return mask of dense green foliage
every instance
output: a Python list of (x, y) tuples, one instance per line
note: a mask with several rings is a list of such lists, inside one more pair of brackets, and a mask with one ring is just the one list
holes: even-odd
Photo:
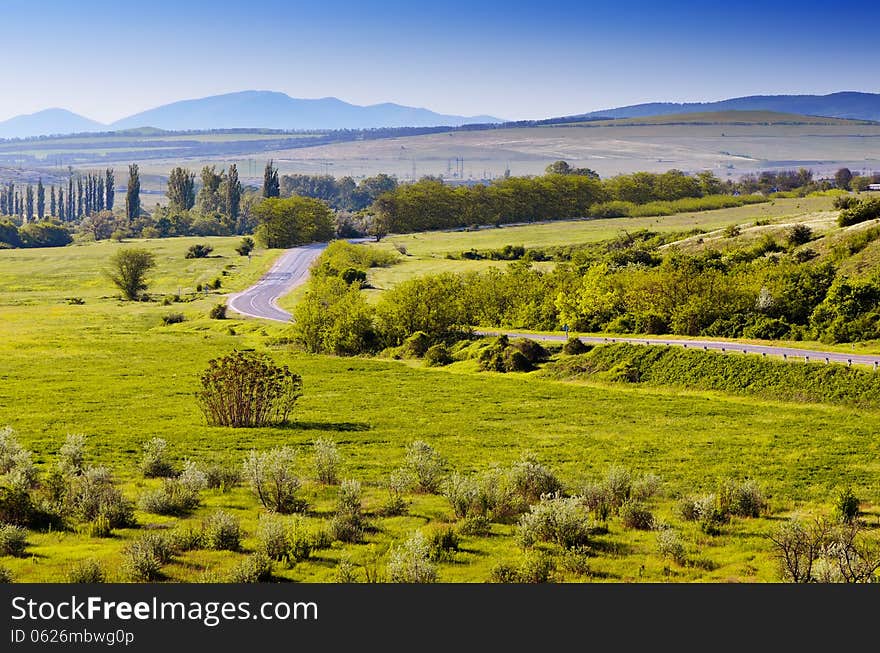
[(473, 225), (501, 224), (582, 217), (608, 217), (669, 215), (684, 211), (696, 211), (738, 206), (748, 203), (767, 201), (763, 196), (744, 196), (722, 195), (724, 187), (710, 172), (691, 177), (675, 169), (661, 174), (640, 172), (629, 175), (620, 175), (601, 182), (596, 175), (551, 172), (557, 169), (551, 166), (546, 175), (533, 178), (510, 177), (498, 180), (489, 185), (450, 187), (439, 180), (426, 178), (416, 183), (403, 185), (380, 196), (372, 206), (376, 221), (382, 232), (401, 233), (438, 229), (458, 228)]
[(880, 375), (871, 371), (819, 363), (780, 362), (753, 355), (730, 355), (679, 348), (616, 343), (598, 346), (585, 354), (564, 358), (543, 368), (547, 374), (557, 379), (598, 379), (619, 382), (669, 386), (718, 391), (760, 396), (764, 398), (810, 402), (827, 402), (880, 408)]
[(259, 223), (256, 233), (257, 239), (265, 246), (271, 248), (285, 248), (312, 242), (329, 240), (334, 234), (331, 210), (319, 200), (295, 196), (287, 198), (266, 198), (254, 208), (254, 213)]
[(335, 210), (353, 212), (363, 210), (372, 204), (381, 194), (395, 190), (398, 186), (397, 178), (384, 174), (365, 178), (358, 182), (348, 176), (337, 178), (330, 175), (309, 175), (296, 174), (292, 175), (283, 175), (280, 180), (281, 196), (297, 195), (322, 200)]
[(838, 219), (838, 226), (845, 227), (880, 218), (880, 198), (874, 198), (861, 201), (850, 202), (841, 212)]
[(39, 248), (46, 247), (61, 247), (73, 242), (70, 230), (60, 223), (53, 220), (45, 220), (38, 222), (30, 222), (19, 227), (9, 221), (0, 221), (0, 248), (31, 247)]

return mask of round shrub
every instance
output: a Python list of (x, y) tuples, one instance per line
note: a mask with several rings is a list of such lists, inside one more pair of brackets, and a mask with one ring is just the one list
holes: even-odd
[(401, 348), (403, 356), (411, 358), (421, 358), (424, 356), (431, 345), (431, 340), (427, 333), (423, 331), (417, 331), (405, 339)]
[(564, 355), (580, 355), (589, 352), (593, 347), (584, 343), (578, 338), (569, 338), (563, 346), (562, 351)]
[(547, 349), (534, 340), (526, 338), (512, 340), (510, 345), (524, 355), (531, 365), (536, 365), (547, 360), (550, 355)]
[(663, 529), (658, 532), (657, 537), (657, 549), (659, 554), (666, 558), (670, 558), (678, 564), (684, 564), (686, 557), (685, 546), (678, 532), (672, 529)]
[(219, 489), (225, 493), (237, 486), (241, 481), (241, 472), (238, 467), (229, 464), (213, 463), (204, 468), (206, 487), (210, 489)]
[(621, 508), (620, 512), (622, 522), (625, 528), (639, 530), (651, 530), (654, 525), (654, 519), (653, 515), (646, 505), (637, 501), (627, 501)]
[(76, 563), (67, 573), (66, 582), (77, 584), (94, 584), (106, 582), (106, 574), (100, 562), (94, 559), (86, 559)]
[(167, 540), (162, 536), (152, 533), (144, 533), (123, 549), (123, 571), (132, 579), (138, 581), (149, 581), (156, 580), (161, 574), (161, 566), (171, 560), (173, 556), (173, 550)]
[(185, 321), (185, 317), (182, 313), (177, 312), (167, 313), (161, 317), (163, 325), (167, 326), (173, 324), (181, 323)]
[(532, 503), (544, 496), (562, 491), (562, 484), (551, 470), (537, 461), (536, 457), (530, 453), (526, 453), (520, 460), (512, 466), (510, 476), (514, 491), (527, 503)]
[(517, 571), (517, 578), (516, 582), (528, 584), (538, 584), (550, 582), (555, 566), (552, 558), (544, 552), (533, 551), (526, 554), (523, 559)]
[(242, 535), (239, 520), (229, 513), (222, 510), (217, 510), (208, 517), (203, 523), (204, 544), (208, 549), (239, 551)]
[(24, 554), (27, 544), (27, 530), (22, 527), (10, 524), (5, 524), (0, 527), (0, 555), (19, 556)]
[(186, 260), (187, 259), (207, 258), (213, 251), (213, 247), (205, 244), (196, 244), (189, 247), (185, 255)]
[(222, 320), (226, 318), (226, 314), (227, 308), (225, 304), (217, 304), (210, 309), (209, 315), (210, 319)]
[(264, 452), (251, 451), (243, 466), (243, 476), (251, 485), (253, 491), (267, 509), (284, 514), (304, 509), (306, 503), (295, 496), (301, 484), (295, 472), (296, 451), (290, 447), (283, 447)]
[(4, 584), (8, 584), (13, 582), (14, 578), (12, 574), (6, 567), (0, 566), (0, 583)]
[(270, 582), (272, 578), (273, 565), (272, 562), (266, 554), (262, 552), (258, 552), (250, 555), (233, 567), (228, 576), (228, 582), (233, 583), (255, 583)]
[(419, 440), (410, 443), (406, 448), (404, 468), (412, 477), (418, 490), (427, 493), (436, 493), (440, 486), (443, 472), (444, 462), (441, 456), (426, 442)]
[(531, 507), (530, 511), (520, 518), (517, 534), (519, 543), (523, 548), (531, 548), (538, 542), (551, 542), (565, 548), (587, 545), (596, 531), (595, 527), (586, 508), (577, 497), (571, 498), (545, 498)]
[(162, 438), (155, 437), (143, 445), (143, 455), (140, 464), (140, 469), (143, 475), (148, 478), (159, 477), (173, 477), (176, 473), (169, 458), (167, 441)]
[(453, 359), (446, 345), (442, 344), (435, 344), (428, 348), (424, 356), (425, 365), (429, 367), (445, 366), (452, 363)]
[(387, 569), (391, 582), (402, 583), (433, 583), (437, 581), (437, 569), (435, 563), (431, 559), (431, 549), (428, 540), (422, 533), (417, 531), (406, 542), (392, 550)]
[(285, 422), (295, 403), (302, 394), (302, 379), (285, 365), (279, 367), (266, 355), (253, 352), (234, 351), (230, 354), (210, 360), (208, 369), (201, 376), (201, 390), (195, 394), (209, 425), (236, 427), (259, 427)]

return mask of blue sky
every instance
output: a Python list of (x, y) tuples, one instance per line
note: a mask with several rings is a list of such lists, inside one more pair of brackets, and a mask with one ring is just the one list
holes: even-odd
[(7, 57), (5, 93), (0, 94), (0, 120), (57, 105), (105, 122), (175, 100), (248, 89), (278, 90), (299, 98), (335, 96), (358, 105), (389, 101), (457, 114), (491, 114), (512, 120), (567, 115), (638, 102), (715, 100), (749, 94), (826, 93), (841, 90), (880, 91), (880, 46), (876, 37), (876, 8), (863, 0), (848, 3), (678, 2), (520, 2), (315, 1), (195, 2), (188, 0), (114, 1), (4, 0), (0, 14), (3, 51)]

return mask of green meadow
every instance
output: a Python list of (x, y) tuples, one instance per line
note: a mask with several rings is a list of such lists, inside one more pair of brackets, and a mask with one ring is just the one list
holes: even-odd
[[(766, 534), (792, 512), (827, 513), (837, 491), (852, 484), (871, 529), (880, 523), (880, 412), (840, 406), (762, 401), (716, 393), (593, 382), (562, 382), (532, 373), (481, 373), (466, 365), (430, 370), (418, 362), (306, 355), (290, 349), (285, 325), (236, 319), (211, 320), (206, 314), (229, 293), (248, 287), (267, 269), (278, 252), (258, 250), (250, 261), (234, 253), (238, 238), (181, 239), (104, 243), (54, 249), (0, 250), (0, 427), (9, 425), (46, 471), (67, 434), (85, 434), (89, 463), (109, 467), (130, 500), (161, 484), (157, 479), (144, 479), (137, 469), (143, 443), (156, 436), (166, 439), (178, 469), (184, 461), (240, 463), (249, 451), (288, 445), (298, 449), (307, 523), (317, 528), (332, 517), (337, 488), (315, 482), (310, 449), (316, 437), (335, 440), (342, 458), (340, 476), (364, 483), (364, 507), (371, 526), (362, 544), (334, 543), (295, 565), (275, 564), (274, 578), (289, 581), (331, 581), (341, 558), (353, 561), (363, 581), (370, 569), (384, 570), (391, 549), (416, 532), (457, 525), (449, 502), (441, 496), (409, 492), (407, 514), (389, 517), (380, 515), (390, 474), (403, 463), (406, 445), (417, 439), (427, 441), (445, 459), (445, 471), (468, 474), (514, 463), (528, 451), (557, 474), (567, 491), (576, 493), (584, 482), (599, 480), (613, 465), (661, 478), (660, 492), (648, 502), (655, 518), (681, 531), (687, 555), (681, 564), (658, 555), (656, 532), (628, 529), (612, 514), (605, 533), (596, 535), (586, 569), (569, 570), (557, 545), (539, 545), (555, 561), (557, 581), (779, 581), (781, 577)], [(218, 507), (240, 518), (244, 533), (241, 552), (196, 550), (179, 554), (161, 570), (165, 581), (200, 582), (225, 573), (259, 545), (255, 535), (263, 509), (244, 483), (228, 492), (204, 490), (202, 505), (187, 518), (163, 517), (136, 510), (137, 528), (119, 528), (108, 538), (91, 537), (81, 529), (29, 531), (25, 554), (0, 558), (16, 581), (65, 581), (72, 565), (83, 559), (99, 560), (112, 580), (126, 580), (120, 570), (123, 547), (146, 530), (193, 527)], [(207, 426), (194, 398), (200, 373), (211, 359), (237, 348), (262, 350), (303, 376), (304, 394), (284, 427), (241, 429)], [(675, 515), (679, 496), (713, 491), (724, 478), (757, 480), (770, 505), (762, 518), (733, 518), (718, 535), (709, 535)], [(515, 538), (516, 523), (492, 523), (489, 536), (461, 535), (459, 550), (439, 563), (440, 582), (485, 582), (499, 563), (519, 564), (524, 555)], [(150, 302), (124, 302), (102, 272), (116, 248), (137, 245), (154, 251), (158, 264), (151, 277)], [(404, 242), (416, 253), (450, 250), (481, 234), (437, 235), (447, 242), (421, 251), (414, 235)], [(211, 259), (183, 259), (188, 245), (208, 241), (215, 249)], [(186, 316), (182, 323), (164, 325), (162, 317), (176, 311)], [(219, 278), (222, 286), (207, 293), (195, 289)], [(572, 223), (554, 229), (587, 229), (593, 223)], [(607, 220), (600, 227), (614, 233), (621, 227)], [(509, 235), (514, 227), (488, 232)]]

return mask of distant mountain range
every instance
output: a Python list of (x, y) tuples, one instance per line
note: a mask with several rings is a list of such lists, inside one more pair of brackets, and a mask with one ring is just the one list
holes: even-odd
[(127, 117), (110, 124), (103, 124), (63, 109), (50, 109), (32, 114), (19, 116), (0, 122), (0, 138), (16, 138), (82, 132), (113, 131), (145, 127), (152, 127), (171, 131), (244, 128), (261, 128), (290, 130), (357, 129), (404, 127), (457, 126), (472, 123), (499, 123), (500, 119), (488, 115), (464, 116), (440, 114), (426, 109), (387, 103), (365, 106), (354, 105), (335, 98), (307, 99), (293, 98), (283, 93), (268, 91), (245, 91), (171, 103)]
[[(250, 128), (293, 130), (316, 130), (446, 126), (455, 127), (467, 124), (500, 124), (502, 120), (489, 115), (465, 116), (440, 114), (429, 110), (388, 103), (365, 106), (354, 105), (335, 98), (307, 99), (293, 98), (283, 93), (268, 91), (244, 91), (166, 104), (104, 125), (61, 108), (54, 108), (0, 122), (0, 138), (16, 138), (84, 132), (115, 131), (150, 127), (169, 131)], [(615, 118), (640, 118), (678, 114), (736, 111), (765, 111), (812, 116), (880, 121), (880, 94), (856, 92), (840, 92), (827, 95), (759, 95), (702, 103), (649, 103), (613, 108), (572, 116), (536, 121), (541, 123), (572, 122), (578, 119)]]
[(612, 118), (634, 118), (676, 114), (733, 111), (767, 111), (814, 116), (880, 121), (880, 94), (856, 92), (839, 92), (826, 95), (760, 95), (734, 98), (720, 101), (700, 103), (648, 103), (621, 107), (591, 112), (577, 116), (584, 118), (607, 117)]

